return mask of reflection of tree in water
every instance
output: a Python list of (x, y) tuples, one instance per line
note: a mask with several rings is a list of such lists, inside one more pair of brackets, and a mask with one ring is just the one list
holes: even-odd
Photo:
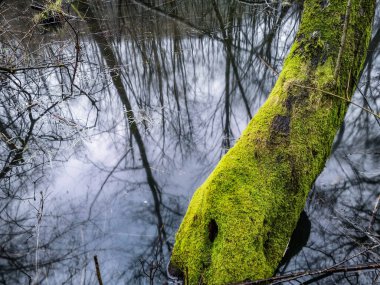
[[(179, 221), (179, 216), (173, 216), (173, 212), (183, 211), (176, 200), (168, 200), (170, 196), (164, 191), (168, 178), (162, 176), (160, 172), (169, 172), (188, 160), (190, 153), (198, 157), (215, 162), (215, 154), (220, 153), (220, 147), (229, 148), (233, 143), (233, 136), (237, 136), (262, 101), (262, 97), (257, 95), (267, 91), (275, 79), (272, 73), (269, 84), (263, 79), (269, 68), (273, 68), (252, 47), (260, 44), (254, 40), (255, 29), (267, 27), (258, 20), (263, 13), (256, 9), (255, 26), (251, 26), (251, 17), (244, 17), (243, 12), (247, 10), (231, 2), (211, 4), (187, 2), (171, 2), (167, 5), (155, 6), (151, 3), (132, 1), (131, 4), (118, 7), (118, 21), (106, 15), (113, 15), (114, 11), (112, 6), (107, 4), (91, 5), (81, 2), (78, 9), (85, 18), (91, 34), (110, 73), (114, 87), (121, 101), (128, 120), (127, 124), (132, 140), (127, 143), (135, 149), (118, 161), (112, 172), (120, 174), (125, 168), (130, 171), (134, 168), (141, 174), (141, 168), (145, 173), (145, 180), (152, 197), (157, 237), (151, 243), (140, 250), (140, 262), (131, 262), (133, 269), (137, 270), (135, 278), (165, 276), (166, 261), (173, 239), (174, 227)], [(225, 66), (225, 81), (215, 87), (204, 81), (224, 74), (214, 71), (220, 66)], [(151, 219), (144, 209), (139, 219)], [(209, 94), (203, 94), (203, 85), (210, 86)], [(153, 146), (160, 149), (159, 153), (151, 156)], [(272, 37), (274, 44), (280, 44), (278, 38)], [(197, 22), (199, 15), (204, 15), (201, 22)], [(160, 171), (151, 171), (159, 164)], [(195, 4), (191, 9), (183, 6)], [(129, 189), (137, 188), (130, 184)], [(271, 46), (273, 42), (263, 43)], [(136, 161), (136, 157), (140, 157), (141, 161)], [(211, 135), (211, 139), (204, 140)]]
[[(5, 3), (2, 8), (6, 7), (3, 17), (0, 50), (0, 76), (1, 80), (0, 117), (0, 226), (1, 230), (0, 241), (0, 279), (3, 284), (29, 284), (42, 282), (59, 266), (66, 278), (70, 279), (71, 264), (79, 261), (83, 252), (83, 246), (77, 238), (75, 232), (83, 224), (75, 218), (76, 211), (71, 211), (69, 207), (58, 208), (52, 213), (49, 208), (50, 183), (49, 176), (58, 161), (67, 159), (73, 149), (78, 148), (86, 137), (87, 130), (92, 127), (97, 115), (94, 94), (89, 94), (84, 91), (80, 79), (80, 68), (75, 50), (75, 32), (71, 29), (67, 30), (68, 36), (67, 40), (43, 47), (45, 38), (38, 36), (39, 32), (34, 28), (24, 32), (20, 28), (13, 32), (9, 27), (13, 10)], [(79, 116), (74, 106), (79, 103), (86, 106), (87, 112)]]
[[(269, 65), (254, 52), (250, 52), (254, 43), (249, 41), (243, 46), (235, 37), (241, 33), (248, 35), (253, 32), (250, 23), (242, 24), (241, 11), (237, 12), (232, 9), (225, 21), (218, 6), (203, 7), (202, 13), (219, 21), (217, 26), (206, 29), (207, 21), (197, 29), (197, 21), (189, 20), (185, 9), (173, 2), (170, 6), (170, 13), (153, 9), (142, 2), (137, 6), (123, 6), (118, 9), (119, 22), (115, 23), (107, 18), (108, 13), (112, 16), (112, 7), (105, 5), (97, 7), (82, 6), (80, 10), (83, 15), (87, 15), (87, 22), (108, 69), (113, 70), (111, 74), (114, 87), (122, 102), (127, 116), (130, 135), (133, 139), (130, 143), (137, 147), (117, 163), (121, 165), (130, 161), (135, 161), (133, 165), (126, 168), (141, 168), (136, 157), (140, 157), (152, 198), (158, 236), (152, 240), (151, 246), (145, 246), (142, 253), (144, 270), (138, 270), (136, 278), (154, 273), (158, 276), (164, 274), (165, 264), (161, 262), (170, 250), (166, 229), (173, 235), (172, 222), (167, 212), (173, 212), (164, 203), (169, 198), (166, 194), (162, 199), (159, 184), (165, 183), (158, 172), (155, 176), (151, 169), (156, 165), (167, 171), (187, 160), (190, 153), (194, 154), (206, 146), (210, 151), (216, 143), (218, 152), (219, 146), (226, 141), (223, 137), (223, 132), (231, 137), (233, 127), (237, 136), (251, 115), (240, 115), (238, 110), (242, 107), (247, 114), (254, 111), (261, 102), (259, 97), (246, 94), (246, 90), (254, 88), (261, 92), (271, 85), (262, 84), (261, 74), (267, 70)], [(219, 100), (220, 90), (211, 90), (211, 95), (200, 93), (204, 80), (211, 77), (219, 77), (214, 66), (218, 62), (233, 71), (222, 95)], [(240, 20), (239, 26), (230, 25), (229, 34), (231, 40), (219, 35), (219, 27), (222, 23)], [(133, 14), (144, 15), (132, 21), (143, 20), (140, 26), (129, 22)], [(153, 144), (160, 148), (158, 155), (149, 157)], [(203, 136), (213, 134), (216, 140), (204, 141)], [(223, 49), (229, 56), (229, 65), (224, 63)], [(112, 171), (119, 173), (123, 172), (123, 167), (118, 165)], [(145, 210), (139, 219), (150, 219)], [(190, 38), (187, 34), (189, 29), (198, 36)], [(228, 147), (233, 143), (229, 137), (224, 147)], [(253, 72), (253, 67), (261, 68), (260, 72)], [(155, 128), (148, 125), (152, 122), (159, 125)], [(220, 110), (220, 106), (225, 106), (226, 112)], [(103, 33), (93, 33), (103, 28)], [(129, 40), (126, 45), (121, 39)], [(244, 62), (244, 67), (236, 66)], [(202, 151), (196, 156), (203, 156)], [(135, 270), (137, 263), (132, 263)], [(134, 188), (131, 183), (128, 188)], [(174, 203), (169, 203), (172, 209)], [(163, 244), (167, 249), (161, 249)], [(148, 17), (144, 12), (149, 11)], [(223, 97), (227, 98), (223, 104)], [(258, 21), (257, 25), (263, 24)]]
[[(155, 252), (150, 252), (150, 256), (157, 256), (158, 262), (163, 259), (164, 254), (168, 254), (171, 250), (171, 245), (168, 239), (167, 234), (162, 215), (162, 195), (161, 190), (154, 177), (147, 154), (145, 144), (141, 135), (132, 106), (122, 79), (122, 71), (118, 67), (119, 65), (115, 53), (105, 37), (101, 36), (102, 31), (97, 19), (95, 17), (90, 6), (83, 2), (78, 4), (78, 11), (82, 13), (86, 13), (86, 21), (93, 36), (93, 37), (99, 48), (101, 56), (103, 57), (108, 67), (111, 71), (112, 81), (119, 97), (123, 105), (126, 115), (130, 132), (137, 146), (141, 160), (146, 176), (146, 180), (152, 195), (154, 209), (153, 213), (157, 218), (157, 237), (153, 242)], [(100, 193), (99, 191), (91, 205), (90, 211)], [(160, 264), (157, 264), (155, 270), (160, 269)], [(153, 278), (154, 274), (150, 271), (149, 276)], [(144, 262), (142, 262), (143, 268), (145, 268)], [(154, 266), (150, 264), (147, 266)]]
[[(246, 116), (236, 116), (241, 104), (248, 115), (260, 105), (257, 97), (253, 97), (252, 87), (261, 92), (269, 87), (257, 82), (264, 82), (260, 76), (267, 72), (268, 64), (254, 52), (249, 52), (256, 43), (252, 41), (256, 28), (252, 28), (249, 18), (240, 17), (242, 10), (236, 9), (230, 3), (193, 6), (195, 20), (186, 18), (189, 9), (172, 2), (170, 6), (170, 13), (164, 11), (151, 13), (150, 7), (132, 6), (146, 12), (156, 23), (146, 24), (145, 15), (136, 20), (142, 20), (141, 25), (126, 25), (127, 31), (115, 36), (114, 27), (122, 27), (125, 20), (131, 17), (130, 5), (118, 7), (119, 20), (114, 26), (107, 18), (91, 17), (91, 9), (87, 8), (81, 12), (87, 16), (87, 23), (99, 50), (100, 62), (104, 61), (110, 71), (112, 86), (109, 91), (116, 90), (123, 105), (131, 138), (124, 149), (133, 149), (123, 154), (106, 179), (117, 173), (143, 170), (153, 199), (153, 213), (156, 217), (156, 237), (140, 252), (142, 269), (136, 273), (136, 278), (146, 275), (150, 278), (165, 275), (164, 257), (170, 252), (169, 230), (172, 236), (171, 223), (178, 223), (178, 219), (168, 214), (180, 211), (179, 206), (172, 202), (169, 208), (163, 201), (169, 202), (168, 195), (163, 200), (162, 189), (152, 171), (152, 164), (178, 164), (178, 156), (184, 161), (190, 152), (205, 145), (210, 150), (215, 144), (230, 148), (234, 128), (236, 136), (240, 131), (239, 126), (248, 121)], [(53, 159), (51, 153), (60, 158), (58, 151), (67, 139), (76, 140), (81, 133), (77, 127), (76, 118), (64, 104), (80, 95), (91, 94), (105, 86), (87, 85), (98, 77), (97, 70), (86, 67), (82, 70), (92, 80), (82, 80), (83, 89), (75, 85), (75, 71), (66, 68), (31, 71), (29, 77), (19, 81), (30, 89), (35, 84), (35, 89), (24, 93), (28, 108), (16, 116), (26, 126), (28, 117), (30, 127), (22, 139), (20, 151), (16, 151), (4, 168), (3, 173), (17, 166), (17, 171), (23, 167), (20, 156), (27, 156), (27, 151), (32, 151), (40, 158), (45, 158), (35, 169), (43, 174), (45, 162)], [(226, 74), (224, 95), (215, 101), (220, 91), (205, 99), (197, 94), (197, 85), (204, 84), (200, 77), (219, 76), (208, 71), (215, 61), (225, 61), (220, 55), (223, 50), (227, 59), (225, 64)], [(65, 215), (67, 221), (67, 235), (75, 233), (75, 227), (90, 228), (86, 223), (69, 223), (75, 219)], [(198, 113), (199, 100), (214, 110), (205, 116)], [(29, 274), (35, 264), (28, 262), (32, 265), (14, 265), (13, 269)], [(160, 146), (161, 151), (157, 160), (151, 155), (151, 147), (146, 147), (151, 143)], [(64, 252), (77, 252), (82, 245), (75, 237), (72, 241), (73, 248)], [(214, 141), (203, 142), (200, 138), (206, 134), (219, 134)], [(68, 280), (80, 272), (83, 263), (76, 267), (68, 265), (68, 269), (73, 270)], [(149, 126), (150, 118), (160, 118), (160, 129)], [(97, 208), (95, 202), (103, 189), (104, 183), (90, 204), (90, 211)], [(142, 219), (150, 219), (145, 210), (134, 214)], [(197, 64), (209, 67), (198, 76), (199, 68), (195, 70)], [(195, 126), (205, 126), (200, 134), (194, 134)], [(95, 220), (98, 216), (96, 211), (89, 216), (96, 226)], [(205, 22), (199, 23), (199, 15), (208, 15)], [(43, 204), (37, 204), (36, 210), (40, 216)], [(127, 185), (131, 189), (136, 188), (136, 180)], [(254, 27), (267, 26), (258, 20)], [(251, 72), (255, 66), (261, 67), (260, 72)], [(53, 78), (59, 82), (56, 87), (51, 85)], [(50, 250), (48, 241), (47, 245), (39, 245), (46, 250)], [(241, 33), (246, 41), (246, 45), (241, 44)], [(192, 69), (185, 63), (194, 60)], [(52, 236), (56, 236), (57, 230), (53, 225)], [(126, 45), (122, 40), (125, 36), (130, 42)], [(45, 117), (50, 118), (42, 124), (38, 123)], [(96, 101), (88, 97), (90, 106)], [(195, 33), (196, 37), (188, 37), (188, 33)], [(44, 110), (38, 100), (47, 105)], [(37, 121), (32, 117), (37, 109)], [(170, 19), (161, 18), (166, 13)], [(84, 256), (84, 263), (91, 259)], [(102, 7), (100, 12), (110, 11)], [(9, 129), (6, 121), (3, 129)], [(196, 51), (203, 45), (206, 49)], [(33, 130), (38, 130), (37, 135), (33, 135)], [(18, 90), (26, 89), (18, 85)], [(162, 30), (163, 22), (167, 27)], [(13, 75), (7, 76), (14, 81)], [(17, 148), (8, 143), (8, 147)], [(89, 239), (83, 238), (84, 244)], [(40, 261), (40, 266), (47, 265)], [(32, 223), (30, 229), (35, 230)], [(231, 22), (236, 24), (224, 25)], [(35, 140), (34, 144), (28, 140)]]

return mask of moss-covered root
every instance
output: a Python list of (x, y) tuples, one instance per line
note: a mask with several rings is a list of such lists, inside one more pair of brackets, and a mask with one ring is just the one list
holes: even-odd
[(329, 154), (335, 134), (342, 122), (347, 107), (345, 102), (322, 91), (324, 90), (346, 98), (352, 95), (354, 82), (360, 72), (369, 40), (375, 4), (375, 0), (332, 0), (328, 1), (306, 0), (304, 4), (304, 10), (299, 31), (279, 78), (267, 101), (250, 123), (235, 146), (225, 155), (211, 175), (194, 195), (176, 237), (176, 241), (171, 259), (170, 270), (184, 276), (185, 284), (222, 284), (249, 279), (265, 278), (271, 276), (281, 259), (313, 182), (321, 171)]

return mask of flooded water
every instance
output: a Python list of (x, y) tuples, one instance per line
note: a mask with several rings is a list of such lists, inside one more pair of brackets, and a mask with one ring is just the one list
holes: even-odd
[[(176, 232), (193, 193), (236, 140), (251, 118), (266, 99), (277, 78), (296, 33), (302, 9), (299, 4), (270, 4), (253, 5), (244, 1), (159, 1), (119, 0), (78, 2), (76, 7), (63, 3), (63, 13), (42, 25), (32, 20), (39, 12), (34, 1), (5, 1), (0, 1), (1, 20), (0, 67), (0, 166), (0, 284), (98, 284), (94, 261), (96, 255), (104, 284), (171, 284), (166, 269)], [(302, 240), (296, 242), (293, 257), (279, 269), (279, 273), (323, 269), (336, 265), (355, 266), (379, 261), (378, 218), (376, 207), (380, 193), (380, 122), (371, 114), (355, 106), (350, 106), (344, 125), (337, 135), (333, 153), (311, 191), (300, 228)], [(376, 19), (368, 58), (353, 101), (379, 114), (380, 94), (379, 19)], [(338, 273), (302, 277), (303, 284), (374, 284), (380, 272), (362, 270), (349, 273)], [(285, 284), (300, 284), (297, 280)]]

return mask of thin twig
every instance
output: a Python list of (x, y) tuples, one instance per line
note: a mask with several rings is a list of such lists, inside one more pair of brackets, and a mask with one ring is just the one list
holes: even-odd
[(301, 277), (317, 275), (331, 273), (331, 274), (345, 272), (343, 273), (352, 272), (357, 272), (365, 270), (371, 270), (380, 268), (380, 263), (369, 263), (367, 264), (362, 264), (358, 265), (346, 266), (334, 267), (325, 269), (309, 271), (297, 272), (275, 277), (264, 279), (253, 281), (248, 281), (239, 283), (235, 283), (232, 285), (246, 285), (269, 284), (275, 284), (279, 282), (283, 282), (292, 280), (297, 279)]
[(312, 90), (318, 91), (323, 93), (343, 100), (354, 105), (354, 106), (358, 107), (363, 110), (371, 114), (375, 117), (379, 119), (380, 119), (380, 116), (369, 109), (362, 106), (346, 98), (333, 93), (328, 91), (323, 90), (318, 88), (306, 86), (294, 83), (293, 84), (293, 85), (299, 87)]
[(380, 246), (380, 239), (378, 239), (378, 236), (376, 236), (353, 222), (346, 218), (344, 215), (337, 213), (337, 215), (341, 220), (345, 222), (353, 228), (359, 232), (362, 233), (370, 240), (375, 244), (379, 246)]
[(343, 52), (346, 40), (348, 26), (350, 14), (351, 6), (351, 0), (348, 0), (347, 5), (344, 23), (342, 36), (341, 39), (340, 47), (338, 55), (334, 73), (334, 80), (337, 80), (341, 63)]
[[(354, 83), (356, 87), (356, 88), (360, 94), (361, 94), (363, 98), (365, 103), (372, 112), (374, 112), (373, 109), (369, 103), (369, 102), (367, 98), (360, 88), (359, 87), (355, 79), (354, 78)], [(375, 117), (377, 123), (380, 127), (380, 123), (379, 118)]]
[(95, 255), (94, 258), (95, 265), (97, 277), (99, 284), (99, 285), (103, 285), (102, 279), (100, 271), (100, 269), (98, 261), (97, 255)]
[(14, 74), (21, 71), (21, 72), (31, 70), (47, 69), (54, 68), (59, 68), (64, 67), (67, 65), (73, 64), (69, 62), (66, 63), (50, 64), (49, 64), (38, 66), (30, 66), (14, 68), (10, 68), (5, 66), (0, 66), (0, 73), (5, 73)]
[(372, 212), (372, 216), (368, 227), (368, 231), (371, 231), (375, 221), (376, 217), (376, 215), (380, 206), (380, 194), (377, 198), (375, 206)]

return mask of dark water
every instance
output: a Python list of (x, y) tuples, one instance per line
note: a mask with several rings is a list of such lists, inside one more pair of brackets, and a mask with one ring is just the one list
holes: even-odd
[[(93, 256), (98, 256), (104, 284), (167, 284), (166, 267), (176, 231), (193, 193), (236, 139), (269, 94), (296, 33), (301, 11), (299, 5), (252, 5), (236, 1), (93, 1), (91, 5), (82, 4), (76, 9), (64, 4), (65, 19), (54, 25), (35, 25), (31, 18), (38, 12), (29, 8), (32, 1), (5, 1), (1, 3), (0, 66), (18, 69), (15, 73), (0, 70), (0, 131), (2, 135), (0, 146), (0, 284), (97, 284)], [(355, 265), (378, 261), (378, 215), (372, 213), (379, 196), (380, 168), (380, 124), (373, 116), (357, 107), (351, 106), (342, 129), (337, 136), (334, 151), (312, 189), (305, 211), (307, 218), (298, 236), (309, 236), (306, 246), (300, 247), (303, 241), (296, 242), (296, 254), (279, 272), (288, 272), (322, 269), (338, 264)], [(356, 103), (379, 112), (379, 26), (376, 20), (369, 56), (354, 99)], [(300, 278), (304, 284), (373, 284), (379, 272), (373, 270)], [(286, 284), (300, 284), (297, 280)], [(308, 221), (311, 227), (308, 235)]]

